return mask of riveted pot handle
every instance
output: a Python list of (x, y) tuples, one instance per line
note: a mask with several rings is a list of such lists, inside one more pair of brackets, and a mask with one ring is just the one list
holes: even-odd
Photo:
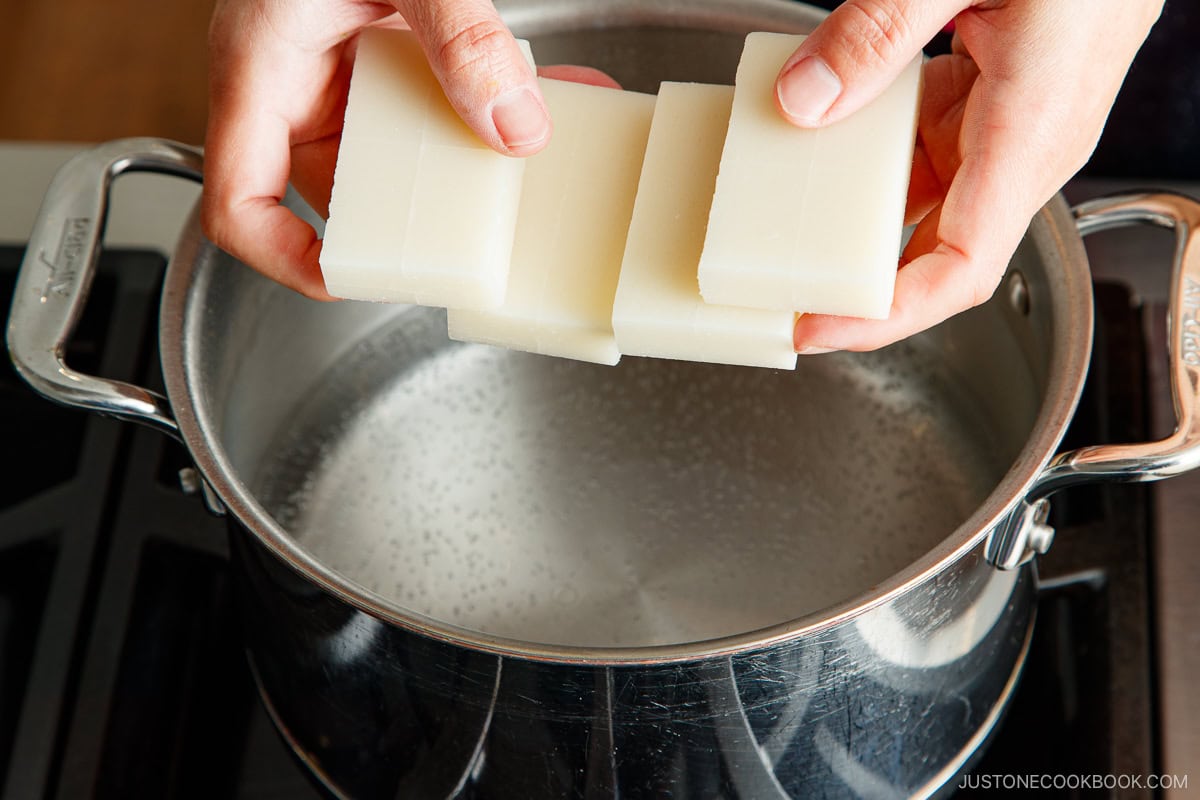
[(94, 275), (105, 226), (110, 187), (114, 179), (122, 173), (139, 171), (169, 174), (201, 180), (202, 157), (198, 149), (161, 139), (141, 138), (109, 142), (76, 155), (57, 172), (45, 196), (20, 269), (7, 331), (8, 351), (19, 374), (39, 393), (55, 402), (142, 423), (178, 437), (178, 428), (165, 396), (131, 384), (76, 372), (63, 362), (63, 352), (83, 310)]
[(1177, 239), (1173, 265), (1167, 317), (1169, 372), (1177, 424), (1174, 432), (1163, 440), (1148, 443), (1089, 446), (1057, 455), (1029, 489), (1024, 502), (989, 541), (987, 556), (990, 562), (1005, 569), (1015, 566), (1048, 544), (1045, 525), (1046, 497), (1061, 488), (1099, 480), (1138, 482), (1167, 478), (1200, 467), (1200, 202), (1175, 193), (1149, 193), (1097, 199), (1072, 209), (1081, 234), (1136, 224), (1147, 224), (1174, 229)]

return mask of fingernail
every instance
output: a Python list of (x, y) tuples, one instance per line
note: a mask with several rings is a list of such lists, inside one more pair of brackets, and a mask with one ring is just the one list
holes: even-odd
[(777, 96), (781, 107), (794, 121), (816, 125), (842, 93), (842, 84), (838, 77), (820, 57), (810, 56), (802, 59), (783, 74), (777, 83)]
[(808, 347), (805, 347), (797, 351), (797, 355), (805, 356), (810, 355), (817, 355), (829, 353), (838, 351), (836, 348), (821, 347), (815, 346)]
[(538, 144), (548, 137), (550, 130), (550, 124), (547, 114), (532, 92), (526, 88), (520, 88), (511, 91), (497, 99), (493, 105), (492, 118), (497, 131), (507, 147), (514, 149)]

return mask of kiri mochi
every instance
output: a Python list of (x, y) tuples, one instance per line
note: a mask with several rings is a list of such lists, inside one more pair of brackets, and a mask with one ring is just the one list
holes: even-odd
[(554, 122), (554, 131), (548, 146), (526, 160), (507, 294), (501, 307), (486, 310), (450, 309), (448, 317), (449, 337), (611, 365), (620, 358), (612, 327), (613, 302), (655, 100), (651, 95), (540, 78), (541, 89)]
[(648, 141), (613, 310), (613, 328), (622, 354), (792, 369), (797, 361), (793, 346), (794, 313), (706, 304), (699, 293), (697, 271), (734, 91), (733, 87), (669, 82), (660, 87)]
[[(388, 302), (410, 302), (440, 306), (493, 307), (504, 301), (524, 160), (496, 154), (463, 123), (448, 102), (414, 35), (408, 31), (369, 28), (361, 33), (354, 65), (320, 262), (327, 290), (336, 297)], [(532, 63), (527, 43), (520, 43)]]
[(773, 33), (750, 33), (736, 75), (734, 100), (699, 268), (700, 291), (708, 303), (886, 319), (891, 305), (900, 250), (906, 194), (912, 161), (921, 77), (921, 56), (916, 57), (879, 98), (844, 120), (819, 129), (801, 129), (782, 119), (774, 104), (776, 78), (783, 64), (805, 37)]

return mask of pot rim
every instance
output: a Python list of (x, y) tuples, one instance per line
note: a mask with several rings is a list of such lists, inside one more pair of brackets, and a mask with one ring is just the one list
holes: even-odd
[[(188, 314), (191, 298), (204, 286), (197, 281), (197, 267), (205, 250), (217, 249), (201, 235), (198, 204), (185, 226), (166, 272), (160, 310), (160, 354), (166, 389), (182, 437), (201, 473), (229, 512), (272, 553), (312, 583), (341, 600), (385, 622), (434, 639), (480, 651), (534, 661), (611, 666), (685, 662), (762, 649), (838, 627), (936, 577), (943, 570), (981, 545), (991, 532), (1021, 503), (1056, 451), (1081, 395), (1091, 353), (1093, 313), (1091, 277), (1082, 239), (1065, 200), (1057, 194), (1033, 218), (1027, 235), (1046, 262), (1052, 325), (1047, 384), (1032, 431), (1013, 464), (981, 505), (949, 536), (910, 565), (854, 597), (791, 620), (754, 630), (693, 642), (647, 646), (599, 647), (537, 643), (496, 636), (453, 625), (401, 607), (327, 568), (295, 541), (263, 508), (236, 474), (217, 436), (211, 411), (196, 402), (193, 377), (185, 355), (185, 332), (194, 321)], [(624, 13), (629, 24), (653, 23), (644, 8), (631, 3)], [(769, 9), (773, 14), (782, 14), (778, 1), (758, 0), (749, 11)], [(665, 22), (673, 3), (662, 3), (664, 16), (656, 21)], [(707, 4), (717, 10), (719, 1)]]

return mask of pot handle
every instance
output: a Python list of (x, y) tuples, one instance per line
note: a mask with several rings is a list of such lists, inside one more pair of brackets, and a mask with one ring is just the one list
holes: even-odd
[(1072, 209), (1081, 235), (1131, 224), (1147, 224), (1174, 229), (1177, 238), (1167, 312), (1169, 373), (1177, 423), (1174, 433), (1160, 441), (1136, 444), (1115, 444), (1085, 447), (1057, 455), (1031, 486), (1023, 501), (988, 542), (986, 556), (991, 563), (1005, 569), (1017, 566), (1048, 547), (1054, 532), (1045, 524), (1048, 507), (1045, 499), (1058, 489), (1099, 480), (1138, 482), (1160, 480), (1200, 467), (1200, 202), (1176, 193), (1148, 193), (1096, 199)]
[(201, 150), (161, 139), (136, 138), (109, 142), (77, 154), (58, 170), (48, 189), (29, 240), (16, 285), (7, 334), (8, 349), (17, 372), (39, 393), (55, 402), (145, 424), (178, 438), (180, 434), (167, 398), (156, 392), (120, 381), (77, 373), (63, 362), (63, 352), (83, 310), (95, 272), (105, 226), (110, 188), (115, 177), (127, 172), (154, 172), (201, 180), (203, 164)]

